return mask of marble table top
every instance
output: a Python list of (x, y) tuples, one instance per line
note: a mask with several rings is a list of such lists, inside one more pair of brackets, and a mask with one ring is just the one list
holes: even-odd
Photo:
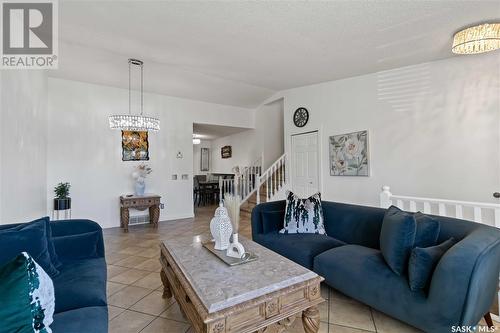
[(207, 249), (201, 245), (212, 238), (208, 235), (192, 236), (178, 237), (164, 241), (164, 245), (179, 267), (209, 313), (215, 312), (304, 281), (316, 278), (317, 274), (299, 265), (252, 241), (240, 236), (239, 239), (247, 251), (258, 254), (259, 260), (236, 266), (228, 266)]

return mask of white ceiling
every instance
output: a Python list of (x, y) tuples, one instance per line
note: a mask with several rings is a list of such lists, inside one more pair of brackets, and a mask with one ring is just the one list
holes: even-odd
[(60, 69), (50, 72), (52, 76), (127, 88), (127, 58), (133, 57), (145, 60), (145, 91), (217, 103), (247, 107), (254, 107), (279, 90), (369, 73), (453, 56), (450, 50), (453, 33), (463, 27), (486, 21), (500, 21), (500, 1), (407, 1), (394, 0), (390, 1), (328, 1), (317, 2), (285, 1), (199, 1), (179, 2), (157, 1), (59, 1)]
[(193, 133), (198, 138), (206, 140), (213, 140), (218, 138), (227, 136), (241, 132), (249, 130), (249, 128), (245, 128), (228, 126), (205, 124), (193, 123)]

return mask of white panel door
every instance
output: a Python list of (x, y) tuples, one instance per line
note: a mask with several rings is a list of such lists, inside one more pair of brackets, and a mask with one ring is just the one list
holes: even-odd
[(319, 169), (318, 136), (318, 132), (311, 132), (292, 136), (291, 145), (291, 153), (292, 151), (291, 162), (292, 188), (294, 193), (301, 197), (307, 197), (319, 191)]

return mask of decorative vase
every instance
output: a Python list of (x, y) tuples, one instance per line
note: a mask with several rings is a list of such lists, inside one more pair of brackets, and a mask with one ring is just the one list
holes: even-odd
[(236, 233), (232, 235), (232, 242), (230, 243), (226, 253), (227, 256), (237, 258), (241, 258), (244, 256), (245, 252), (243, 245), (238, 241), (238, 234)]
[(143, 196), (145, 192), (145, 182), (143, 181), (137, 181), (135, 184), (135, 195), (138, 196)]
[(229, 243), (230, 238), (233, 230), (227, 211), (221, 202), (219, 206), (216, 210), (213, 218), (210, 223), (210, 229), (212, 236), (215, 240), (215, 244), (214, 248), (217, 250), (224, 250), (228, 249)]

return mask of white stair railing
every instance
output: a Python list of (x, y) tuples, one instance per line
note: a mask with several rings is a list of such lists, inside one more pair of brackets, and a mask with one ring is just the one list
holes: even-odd
[(287, 175), (288, 171), (286, 154), (284, 154), (279, 158), (265, 171), (262, 174), (258, 179), (256, 190), (257, 191), (256, 200), (257, 204), (260, 204), (260, 199), (261, 184), (266, 184), (264, 185), (265, 191), (265, 196), (266, 202), (271, 200), (272, 197), (285, 186), (288, 178)]
[(262, 171), (262, 158), (259, 158), (250, 165), (243, 168), (240, 173), (235, 175), (234, 179), (219, 179), (220, 198), (222, 199), (224, 194), (239, 195), (242, 203), (246, 201), (255, 191), (257, 183)]
[(282, 154), (266, 171), (262, 172), (262, 158), (258, 159), (249, 166), (244, 168), (234, 179), (219, 179), (220, 198), (223, 198), (223, 195), (227, 193), (234, 195), (240, 195), (242, 205), (256, 192), (256, 202), (258, 205), (261, 201), (261, 187), (265, 188), (265, 202), (270, 201), (279, 191), (283, 189), (286, 184), (288, 177), (288, 171), (286, 154)]
[(383, 186), (380, 195), (380, 206), (387, 209), (390, 205), (394, 205), (401, 209), (409, 211), (416, 212), (420, 207), (423, 213), (433, 214), (441, 216), (453, 217), (461, 219), (470, 219), (476, 222), (491, 225), (500, 228), (500, 204), (460, 201), (456, 200), (415, 197), (391, 194), (389, 186)]
[[(455, 200), (415, 197), (391, 194), (389, 186), (383, 186), (380, 195), (380, 207), (385, 208), (394, 205), (401, 209), (413, 212), (416, 212), (419, 207), (423, 208), (424, 213), (432, 214), (437, 213), (437, 215), (457, 218), (462, 219), (469, 219), (479, 223), (485, 224), (500, 228), (500, 204), (461, 201)], [(491, 317), (496, 321), (500, 321), (500, 312), (499, 315), (491, 314)], [(497, 296), (500, 310), (500, 290)]]

